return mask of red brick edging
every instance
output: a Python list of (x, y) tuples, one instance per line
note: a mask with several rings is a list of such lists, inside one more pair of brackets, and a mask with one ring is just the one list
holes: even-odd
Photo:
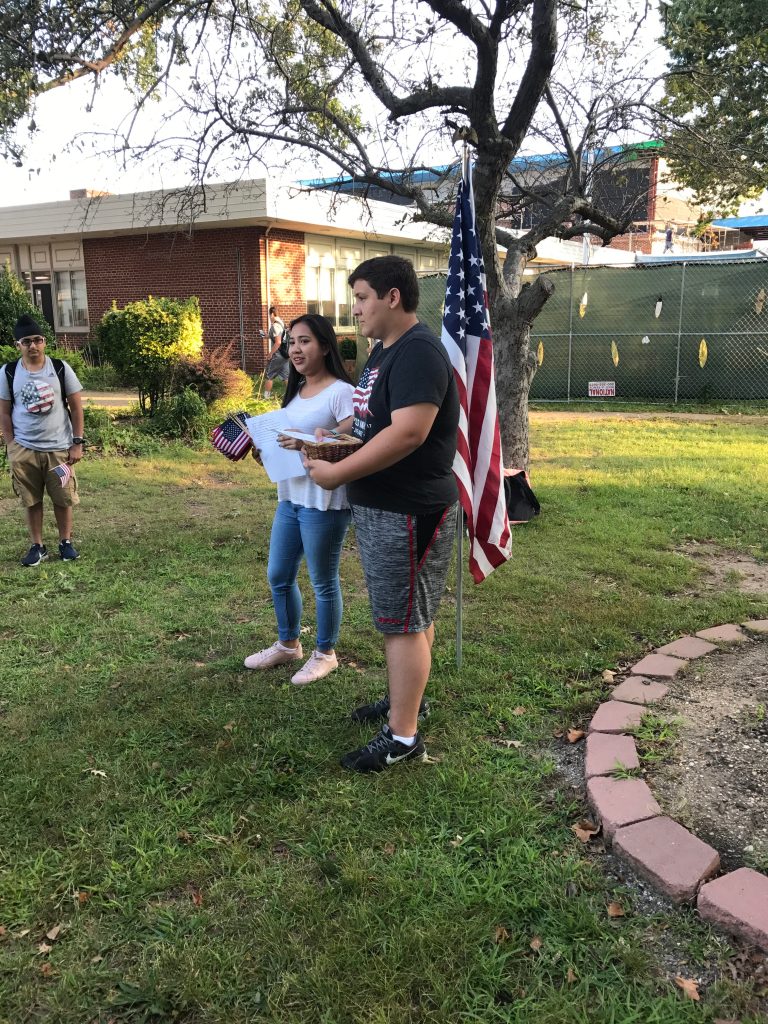
[[(716, 644), (744, 643), (749, 638), (738, 624), (724, 624), (681, 638), (654, 651), (632, 667), (629, 676), (612, 690), (612, 699), (599, 706), (588, 727), (585, 762), (588, 801), (602, 825), (604, 835), (617, 854), (660, 891), (676, 902), (695, 901), (700, 917), (768, 951), (768, 876), (746, 867), (719, 876), (720, 858), (716, 851), (672, 819), (663, 815), (648, 785), (640, 779), (615, 777), (616, 770), (638, 768), (639, 760), (634, 739), (624, 731), (640, 722), (646, 706), (660, 700), (669, 692), (669, 685), (691, 660), (716, 651)], [(751, 620), (740, 624), (749, 632), (768, 635), (768, 620)]]

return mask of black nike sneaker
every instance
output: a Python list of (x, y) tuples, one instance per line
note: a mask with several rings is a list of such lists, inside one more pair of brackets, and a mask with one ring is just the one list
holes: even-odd
[[(390, 697), (386, 695), (371, 703), (356, 708), (350, 715), (351, 720), (358, 723), (375, 722), (388, 717), (390, 709)], [(430, 710), (428, 702), (423, 698), (419, 706), (418, 721), (422, 722), (428, 717)]]
[(421, 735), (417, 733), (414, 744), (408, 746), (394, 739), (389, 727), (385, 725), (379, 733), (366, 745), (345, 755), (340, 762), (342, 766), (361, 773), (380, 772), (394, 765), (407, 762), (417, 762), (426, 760), (426, 749)]

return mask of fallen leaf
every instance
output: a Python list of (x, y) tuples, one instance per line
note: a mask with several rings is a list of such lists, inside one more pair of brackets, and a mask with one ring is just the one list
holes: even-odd
[(539, 952), (542, 946), (542, 939), (538, 936), (534, 936), (534, 937), (529, 944), (531, 949), (536, 952)]
[(193, 837), (186, 829), (178, 830), (177, 837), (178, 841), (185, 844), (189, 844), (193, 841)]
[(198, 668), (206, 667), (206, 663), (202, 661), (194, 661), (193, 663), (194, 667), (200, 667)]
[(579, 840), (580, 842), (585, 843), (589, 842), (591, 838), (599, 832), (599, 827), (588, 820), (583, 820), (571, 826), (571, 829)]
[(564, 730), (560, 728), (557, 728), (553, 730), (552, 734), (554, 738), (559, 739), (564, 736)]
[(199, 889), (192, 889), (191, 895), (192, 901), (195, 906), (202, 906), (203, 902), (203, 895)]
[(103, 959), (104, 959), (102, 955), (97, 955), (92, 958), (91, 957), (90, 963), (93, 965), (103, 961)]
[(56, 925), (46, 932), (46, 937), (49, 941), (54, 942), (58, 937), (62, 929), (62, 925)]
[(508, 941), (510, 937), (510, 935), (506, 928), (502, 926), (496, 926), (494, 936), (494, 943), (499, 944)]
[(227, 722), (223, 727), (223, 731), (232, 732), (235, 727), (236, 723), (234, 720)]
[(516, 716), (520, 716), (526, 714), (526, 708), (522, 706), (518, 706), (512, 710), (512, 714)]
[(463, 841), (463, 837), (457, 834), (455, 838), (449, 842), (449, 846), (456, 848), (461, 845)]
[(602, 680), (608, 683), (612, 683), (614, 681), (616, 673), (610, 670), (604, 670), (602, 674)]
[(4, 926), (0, 926), (0, 938), (4, 937), (6, 933), (6, 929)]
[(90, 892), (83, 891), (79, 891), (76, 893), (77, 901), (79, 906), (83, 906), (90, 900), (91, 896)]
[(42, 975), (46, 977), (50, 977), (53, 973), (51, 963), (46, 961), (41, 964), (39, 970)]
[(110, 690), (115, 690), (121, 687), (122, 686), (122, 682), (118, 681), (110, 685)]
[(105, 771), (93, 768), (89, 768), (84, 770), (83, 769), (83, 774), (89, 774), (92, 776), (107, 779), (107, 774)]
[(385, 854), (391, 856), (396, 852), (396, 848), (394, 844), (389, 842), (385, 844), (383, 849)]
[(490, 742), (494, 745), (508, 749), (513, 748), (517, 749), (522, 746), (522, 741), (516, 740), (497, 738), (490, 738)]
[(696, 1001), (700, 1001), (700, 996), (698, 990), (698, 983), (694, 980), (676, 976), (674, 979), (676, 985), (682, 990), (686, 997)]
[(573, 744), (584, 738), (585, 734), (585, 730), (570, 728), (567, 732), (566, 737), (569, 743)]
[(566, 980), (568, 984), (573, 984), (577, 980), (576, 975), (572, 968), (569, 967), (566, 976)]
[(625, 916), (625, 909), (617, 902), (610, 902), (607, 907), (608, 916), (612, 918), (619, 918)]
[(14, 937), (18, 938), (22, 938), (26, 936), (30, 933), (31, 929), (27, 928), (17, 933), (16, 932)]
[(53, 946), (43, 942), (37, 946), (37, 952), (44, 955), (47, 954), (52, 950)]

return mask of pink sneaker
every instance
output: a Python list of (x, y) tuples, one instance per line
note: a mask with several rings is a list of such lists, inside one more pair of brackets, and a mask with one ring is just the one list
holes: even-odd
[(301, 669), (292, 677), (291, 682), (297, 685), (304, 685), (323, 678), (338, 668), (338, 661), (335, 653), (325, 654), (315, 649), (309, 659)]
[(296, 648), (287, 648), (278, 640), (270, 647), (251, 655), (244, 660), (245, 668), (259, 670), (271, 668), (303, 658), (303, 651), (300, 643)]

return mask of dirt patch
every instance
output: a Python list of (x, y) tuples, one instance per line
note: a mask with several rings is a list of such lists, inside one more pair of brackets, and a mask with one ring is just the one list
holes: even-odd
[(712, 543), (691, 541), (676, 550), (695, 561), (705, 571), (695, 585), (684, 592), (687, 596), (694, 596), (700, 592), (711, 590), (724, 590), (734, 587), (741, 593), (758, 594), (768, 594), (768, 563), (762, 563), (742, 553), (725, 550)]
[(718, 850), (727, 870), (745, 865), (768, 871), (768, 816), (766, 809), (768, 786), (768, 640), (760, 639), (691, 663), (686, 673), (673, 682), (668, 696), (658, 709), (662, 717), (680, 717), (680, 736), (671, 753), (671, 759), (649, 772), (649, 782), (663, 810)]

